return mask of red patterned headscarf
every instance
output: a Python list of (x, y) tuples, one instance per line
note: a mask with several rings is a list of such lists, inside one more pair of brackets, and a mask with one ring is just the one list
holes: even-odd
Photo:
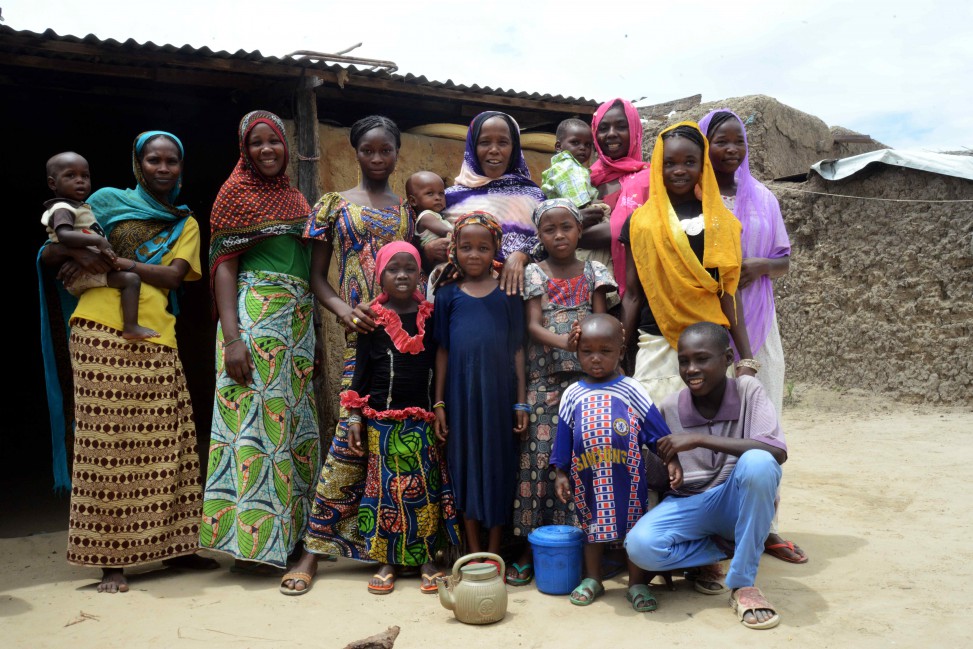
[[(311, 208), (301, 193), (290, 185), (289, 177), (285, 172), (288, 156), (283, 121), (274, 113), (258, 110), (244, 116), (239, 125), (240, 158), (230, 176), (223, 185), (216, 199), (211, 214), (211, 233), (210, 262), (211, 282), (216, 268), (220, 263), (243, 253), (257, 242), (270, 236), (291, 235), (301, 239), (304, 224)], [(247, 138), (257, 124), (267, 124), (283, 142), (285, 149), (284, 169), (274, 177), (267, 178), (257, 170), (248, 153)]]

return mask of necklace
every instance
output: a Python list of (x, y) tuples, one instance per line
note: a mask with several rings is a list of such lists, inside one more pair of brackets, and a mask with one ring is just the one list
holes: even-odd
[(412, 337), (404, 330), (400, 316), (395, 312), (382, 306), (381, 302), (377, 301), (370, 306), (376, 316), (376, 322), (384, 326), (395, 348), (402, 353), (417, 354), (424, 350), (423, 341), (426, 321), (433, 311), (433, 305), (425, 300), (417, 299), (419, 303), (416, 319), (418, 333)]

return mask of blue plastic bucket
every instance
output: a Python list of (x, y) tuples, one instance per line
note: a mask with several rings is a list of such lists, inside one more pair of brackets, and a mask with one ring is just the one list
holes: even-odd
[(569, 594), (581, 582), (584, 533), (576, 527), (563, 525), (541, 526), (529, 534), (528, 539), (532, 547), (535, 582), (538, 590), (546, 594), (557, 595)]

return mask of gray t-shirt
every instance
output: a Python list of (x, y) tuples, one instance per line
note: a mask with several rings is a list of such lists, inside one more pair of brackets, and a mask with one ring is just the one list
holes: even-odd
[[(691, 394), (688, 388), (667, 397), (663, 400), (660, 410), (673, 434), (684, 433), (701, 433), (736, 439), (752, 439), (786, 451), (786, 442), (774, 407), (760, 382), (754, 377), (743, 376), (736, 378), (728, 378), (722, 404), (713, 419), (705, 419), (693, 406)], [(728, 478), (736, 464), (737, 456), (712, 451), (704, 447), (678, 454), (684, 477), (683, 485), (677, 490), (669, 492), (678, 495), (692, 495), (702, 493), (723, 483)]]

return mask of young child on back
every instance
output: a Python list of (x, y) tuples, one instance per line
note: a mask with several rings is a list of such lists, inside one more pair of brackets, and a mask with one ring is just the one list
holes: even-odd
[(424, 254), (429, 262), (435, 265), (430, 273), (428, 283), (429, 288), (428, 297), (432, 298), (432, 290), (447, 259), (448, 246), (453, 232), (453, 226), (440, 215), (445, 208), (445, 184), (441, 176), (430, 171), (418, 171), (407, 179), (405, 187), (408, 202), (416, 213), (416, 228)]
[(436, 355), (431, 305), (418, 291), (420, 264), (418, 251), (409, 243), (398, 241), (385, 244), (376, 255), (376, 281), (382, 292), (370, 305), (377, 327), (368, 333), (358, 333), (355, 372), (349, 390), (341, 394), (341, 404), (348, 409), (349, 449), (353, 455), (368, 456), (367, 475), (357, 520), (369, 557), (380, 565), (368, 584), (369, 593), (386, 594), (393, 590), (398, 566), (420, 566), (422, 593), (437, 592), (436, 576), (441, 576), (434, 559), (437, 551), (459, 543), (459, 521), (444, 458), (433, 434), (432, 373)]
[[(435, 376), (435, 428), (437, 437), (446, 443), (446, 453), (457, 507), (463, 518), (468, 551), (499, 553), (503, 526), (509, 519), (516, 474), (516, 435), (526, 433), (529, 408), (526, 404), (523, 341), (523, 301), (519, 295), (508, 296), (500, 287), (494, 272), (500, 264), (494, 260), (501, 244), (501, 228), (494, 218), (485, 212), (471, 212), (458, 218), (449, 254), (450, 262), (442, 273), (435, 301), (435, 332), (438, 342)], [(489, 530), (485, 549), (480, 535), (482, 528)]]
[[(616, 285), (607, 268), (599, 262), (579, 259), (576, 253), (582, 229), (580, 211), (570, 200), (559, 198), (542, 202), (533, 212), (533, 221), (547, 256), (546, 260), (526, 266), (524, 277), (524, 295), (529, 343), (527, 349), (527, 402), (531, 409), (528, 436), (521, 442), (517, 495), (514, 502), (513, 534), (524, 539), (537, 527), (555, 524), (576, 525), (576, 512), (572, 503), (550, 504), (554, 496), (555, 472), (549, 462), (555, 430), (558, 422), (557, 409), (563, 391), (584, 376), (575, 351), (577, 340), (571, 336), (573, 326), (590, 313), (607, 313), (607, 295), (616, 290)], [(511, 585), (527, 584), (533, 575), (530, 544), (525, 543), (518, 560), (509, 566), (507, 577)]]
[[(51, 242), (61, 244), (70, 248), (94, 248), (113, 266), (117, 264), (117, 256), (111, 247), (89, 206), (84, 202), (91, 190), (89, 163), (79, 154), (65, 151), (50, 158), (46, 167), (48, 185), (56, 197), (43, 203), (46, 209), (40, 220), (46, 228)], [(159, 333), (138, 324), (139, 297), (141, 281), (139, 275), (117, 268), (104, 274), (93, 274), (82, 271), (64, 288), (77, 297), (90, 288), (107, 287), (120, 289), (123, 321), (123, 338), (130, 340), (140, 340), (158, 337)]]
[[(587, 537), (584, 553), (586, 577), (571, 594), (570, 600), (574, 605), (587, 606), (605, 591), (601, 576), (601, 558), (607, 545), (620, 543), (646, 511), (647, 489), (646, 466), (641, 447), (646, 444), (654, 449), (656, 441), (669, 434), (669, 427), (638, 381), (620, 374), (619, 365), (623, 350), (622, 324), (610, 315), (593, 314), (582, 321), (576, 351), (585, 377), (565, 390), (561, 398), (553, 453), (549, 462), (557, 469), (556, 489), (559, 500), (565, 504), (572, 496)], [(647, 585), (647, 574), (628, 560), (629, 584), (627, 598), (635, 611), (644, 612), (655, 610), (658, 604)], [(670, 486), (675, 490), (682, 482), (682, 471), (677, 459), (668, 464)]]

